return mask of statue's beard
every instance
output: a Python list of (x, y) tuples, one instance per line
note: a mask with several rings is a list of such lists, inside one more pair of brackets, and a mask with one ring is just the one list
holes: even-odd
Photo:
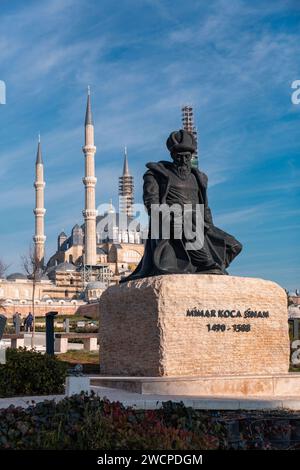
[(184, 178), (186, 178), (191, 172), (191, 163), (182, 163), (174, 162), (175, 166), (177, 172), (179, 177)]

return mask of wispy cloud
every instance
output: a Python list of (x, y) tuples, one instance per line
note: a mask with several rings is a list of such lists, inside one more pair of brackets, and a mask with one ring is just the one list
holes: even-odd
[(215, 218), (218, 225), (224, 225), (228, 226), (242, 223), (247, 222), (250, 224), (255, 220), (256, 221), (261, 220), (261, 217), (268, 215), (274, 212), (276, 206), (273, 202), (271, 203), (262, 203), (249, 207), (237, 210), (231, 210), (230, 212), (221, 214), (216, 214)]
[[(251, 223), (259, 220), (261, 231), (272, 229), (272, 213), (279, 207), (289, 207), (286, 216), (277, 216), (288, 227), (296, 216), (298, 199), (299, 111), (290, 101), (290, 83), (298, 77), (300, 61), (296, 45), (299, 41), (299, 6), (293, 1), (254, 2), (218, 0), (208, 1), (147, 1), (129, 0), (112, 8), (112, 1), (48, 0), (40, 2), (30, 0), (25, 3), (12, 1), (9, 8), (2, 7), (0, 39), (1, 77), (7, 84), (7, 105), (0, 108), (0, 195), (2, 220), (16, 234), (21, 220), (29, 235), (32, 231), (33, 182), (37, 132), (41, 131), (45, 165), (48, 249), (54, 249), (56, 227), (80, 220), (83, 201), (82, 177), (84, 160), (81, 148), (83, 142), (84, 92), (87, 85), (91, 84), (96, 137), (97, 203), (117, 197), (117, 181), (122, 165), (122, 147), (128, 144), (131, 169), (136, 179), (136, 200), (141, 200), (142, 175), (147, 161), (166, 159), (165, 139), (170, 131), (180, 126), (180, 106), (186, 103), (194, 104), (199, 137), (200, 163), (209, 178), (209, 195), (217, 223), (236, 230), (238, 236)], [(247, 252), (235, 264), (236, 268), (247, 273)], [(281, 236), (288, 244), (291, 234), (281, 228)], [(249, 246), (257, 242), (257, 233), (250, 233)], [(17, 245), (28, 244), (21, 235)], [(265, 247), (262, 243), (257, 243), (262, 254)], [(265, 265), (263, 255), (258, 270)], [(2, 246), (8, 241), (0, 238)]]

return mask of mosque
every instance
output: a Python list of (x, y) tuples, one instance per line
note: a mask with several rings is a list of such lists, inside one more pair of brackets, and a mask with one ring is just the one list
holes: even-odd
[[(84, 127), (84, 174), (83, 181), (85, 196), (85, 204), (83, 212), (84, 223), (73, 227), (69, 235), (62, 231), (58, 236), (56, 252), (52, 254), (46, 263), (45, 256), (45, 245), (46, 239), (44, 222), (46, 210), (44, 206), (45, 183), (44, 178), (44, 166), (40, 139), (39, 138), (35, 167), (35, 207), (33, 212), (35, 217), (34, 250), (34, 258), (42, 273), (36, 284), (34, 302), (37, 315), (44, 315), (49, 309), (64, 313), (74, 313), (87, 303), (96, 302), (108, 285), (118, 283), (121, 277), (130, 274), (136, 267), (143, 255), (144, 246), (140, 224), (124, 224), (119, 222), (125, 216), (129, 222), (134, 220), (133, 208), (134, 200), (134, 181), (129, 170), (127, 150), (125, 147), (123, 171), (119, 179), (119, 213), (114, 213), (112, 219), (114, 223), (110, 230), (102, 223), (107, 215), (114, 212), (111, 205), (106, 214), (97, 214), (95, 194), (97, 179), (95, 173), (95, 161), (96, 147), (94, 141), (94, 126), (90, 91), (88, 90)], [(0, 298), (5, 300), (4, 305), (8, 314), (18, 312), (26, 314), (31, 309), (33, 285), (32, 280), (22, 273), (12, 273), (4, 279), (0, 279)], [(182, 127), (193, 133), (197, 140), (197, 133), (193, 121), (193, 111), (191, 106), (182, 107)], [(197, 152), (193, 157), (193, 165), (198, 165)]]

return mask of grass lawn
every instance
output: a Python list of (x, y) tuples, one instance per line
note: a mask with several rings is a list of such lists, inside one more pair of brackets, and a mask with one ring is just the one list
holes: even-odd
[(91, 352), (78, 350), (71, 350), (67, 352), (57, 355), (57, 358), (62, 361), (67, 363), (70, 368), (77, 364), (82, 364), (84, 373), (93, 374), (99, 374), (99, 352)]
[[(89, 320), (83, 316), (75, 315), (57, 315), (55, 318), (55, 322), (54, 326), (55, 332), (64, 332), (63, 320), (69, 319), (70, 332), (92, 332), (97, 331), (98, 320), (93, 320)], [(36, 332), (45, 332), (46, 328), (46, 320), (45, 316), (37, 316), (36, 319)], [(83, 327), (77, 327), (77, 322), (84, 321), (86, 325)], [(93, 325), (89, 324), (90, 321), (94, 324)]]
[[(87, 320), (84, 316), (80, 315), (75, 315), (71, 314), (73, 315), (56, 315), (54, 320), (59, 322), (64, 320), (65, 319), (69, 319), (72, 321), (87, 321)], [(45, 322), (45, 316), (36, 316), (36, 321), (39, 322)]]

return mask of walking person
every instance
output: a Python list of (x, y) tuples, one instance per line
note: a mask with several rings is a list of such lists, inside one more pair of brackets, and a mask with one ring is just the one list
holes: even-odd
[(28, 332), (30, 331), (31, 333), (33, 330), (33, 316), (30, 311), (27, 317), (26, 317), (24, 321), (25, 331)]
[(13, 315), (13, 324), (15, 331), (16, 334), (18, 334), (20, 333), (21, 321), (21, 314), (17, 312)]

